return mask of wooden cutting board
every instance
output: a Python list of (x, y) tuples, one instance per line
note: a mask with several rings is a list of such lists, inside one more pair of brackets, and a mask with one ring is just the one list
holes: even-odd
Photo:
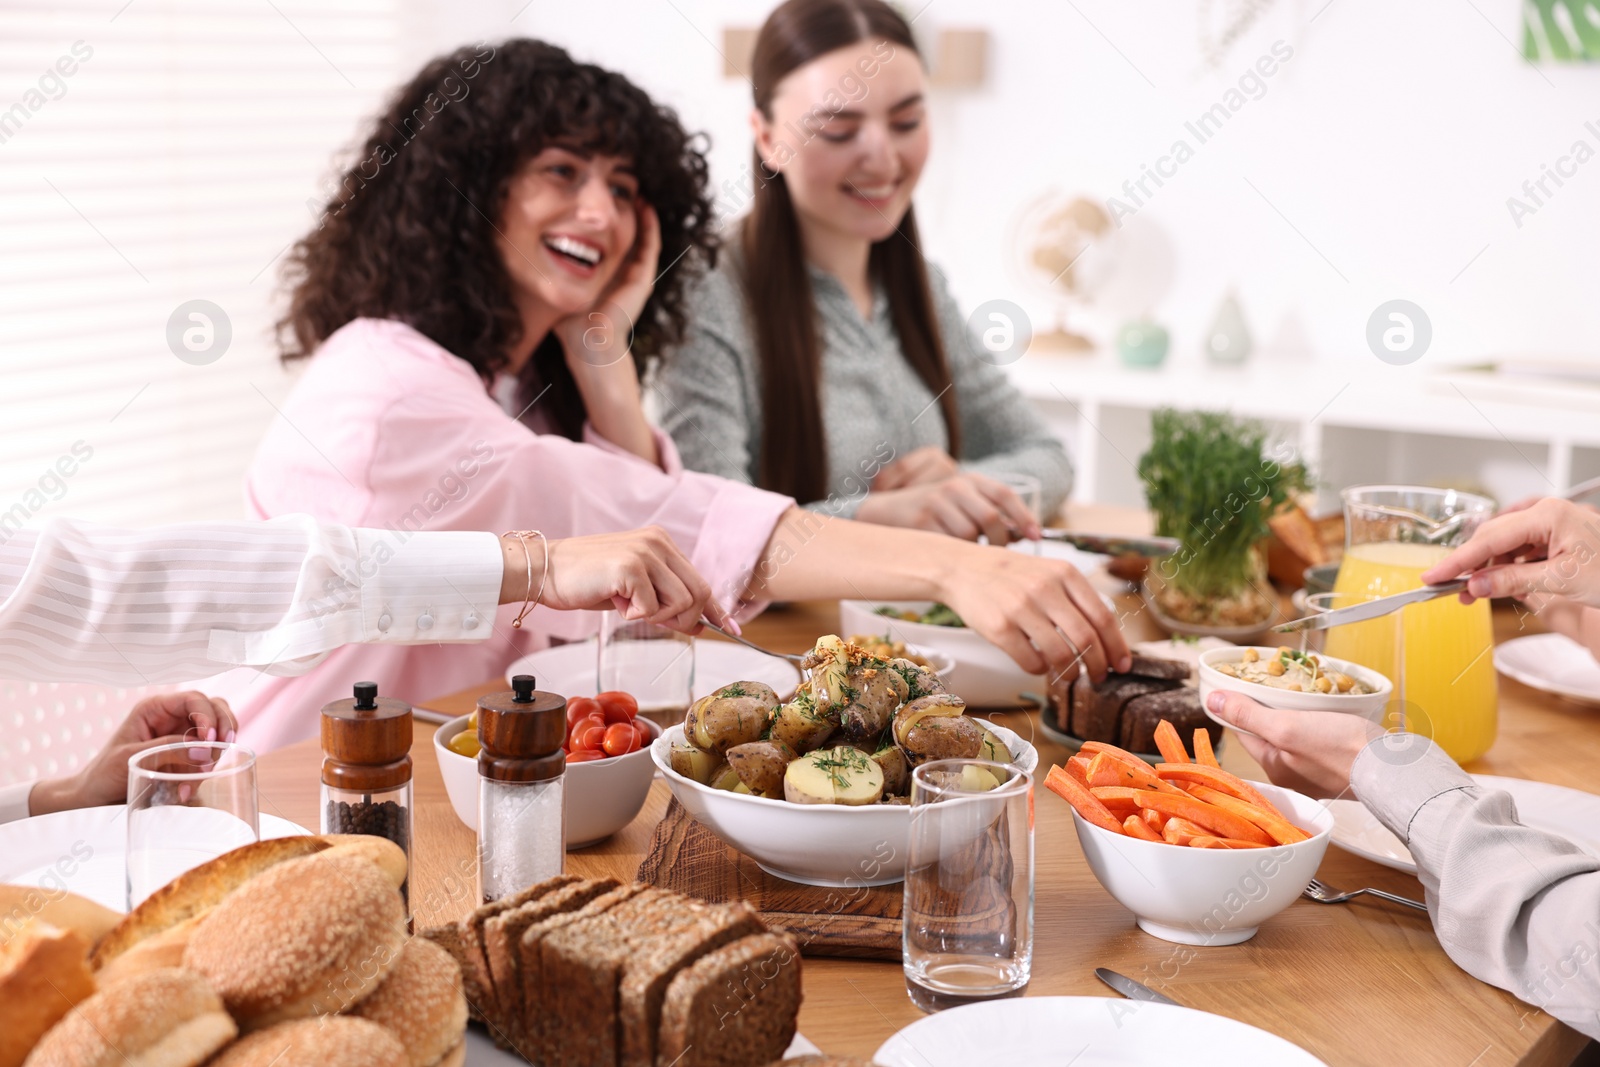
[(800, 884), (770, 875), (748, 857), (734, 849), (694, 819), (674, 798), (652, 837), (649, 849), (635, 877), (640, 882), (683, 893), (714, 903), (743, 900), (757, 910), (770, 927), (789, 933), (800, 943), (802, 955), (897, 960), (902, 958), (902, 927), (903, 884), (855, 888), (823, 888)]

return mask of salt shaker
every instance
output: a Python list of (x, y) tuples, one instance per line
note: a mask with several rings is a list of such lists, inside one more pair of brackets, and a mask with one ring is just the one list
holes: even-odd
[(566, 698), (537, 690), (534, 676), (519, 674), (512, 679), (513, 691), (486, 695), (478, 701), (479, 770), (479, 866), (481, 898), (487, 904), (562, 873), (564, 862), (563, 789)]
[(331, 702), (321, 710), (321, 741), (325, 757), (322, 768), (322, 833), (367, 834), (387, 838), (401, 848), (406, 857), (406, 880), (401, 889), (410, 923), (409, 884), (412, 871), (413, 811), (413, 767), (409, 753), (413, 736), (412, 706), (398, 699), (378, 698), (375, 682), (356, 682), (353, 688), (354, 698)]

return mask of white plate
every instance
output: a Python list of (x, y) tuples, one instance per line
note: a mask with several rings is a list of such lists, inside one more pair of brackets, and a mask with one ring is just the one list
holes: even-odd
[(1023, 541), (1011, 543), (1006, 547), (1010, 550), (1045, 558), (1062, 560), (1071, 564), (1086, 576), (1091, 575), (1105, 567), (1111, 557), (1101, 554), (1088, 552), (1068, 543), (1048, 540), (1036, 542)]
[[(497, 1048), (486, 1034), (477, 1027), (469, 1027), (465, 1038), (466, 1052), (464, 1061), (465, 1067), (528, 1067), (527, 1061), (513, 1053)], [(819, 1049), (802, 1035), (797, 1033), (785, 1055), (785, 1059), (819, 1053)]]
[[(799, 680), (799, 672), (789, 661), (761, 653), (730, 641), (716, 640), (696, 640), (692, 696), (698, 699), (733, 681), (758, 681), (770, 685), (785, 701), (791, 696)], [(534, 674), (541, 690), (568, 696), (593, 696), (597, 690), (597, 641), (590, 640), (547, 648), (518, 659), (507, 669), (506, 679), (518, 674)]]
[[(1488, 775), (1473, 775), (1474, 780), (1484, 787), (1505, 791), (1513, 797), (1519, 821), (1524, 825), (1564, 837), (1591, 854), (1600, 856), (1600, 795), (1536, 781)], [(1405, 845), (1381, 824), (1373, 814), (1356, 800), (1336, 800), (1328, 803), (1335, 822), (1330, 841), (1347, 851), (1400, 871), (1416, 874), (1416, 864)]]
[[(114, 805), (59, 812), (0, 825), (0, 882), (67, 890), (122, 913), (127, 906), (126, 840), (126, 805)], [(303, 835), (309, 831), (285, 819), (260, 813), (258, 820), (261, 839)]]
[(1600, 705), (1600, 665), (1584, 646), (1561, 634), (1547, 633), (1513, 639), (1497, 646), (1494, 655), (1494, 665), (1499, 672), (1528, 686), (1590, 705)]
[(1188, 1067), (1321, 1067), (1323, 1062), (1280, 1037), (1228, 1018), (1187, 1008), (1098, 997), (1029, 997), (976, 1003), (930, 1015), (902, 1029), (877, 1050), (873, 1061), (882, 1067), (1014, 1067), (1018, 1065), (1071, 1064), (1075, 1067), (1148, 1067), (1153, 1064), (1181, 1063)]

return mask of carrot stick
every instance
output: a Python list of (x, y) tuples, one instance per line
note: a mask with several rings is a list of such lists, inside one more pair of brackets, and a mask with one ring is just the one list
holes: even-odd
[(1087, 787), (1089, 785), (1088, 774), (1089, 760), (1080, 756), (1074, 756), (1069, 758), (1065, 766), (1066, 772)]
[(1292, 824), (1279, 814), (1267, 811), (1216, 789), (1196, 783), (1191, 785), (1189, 792), (1198, 799), (1240, 816), (1263, 830), (1279, 844), (1290, 844), (1309, 839), (1310, 835)]
[(1209, 737), (1209, 733), (1203, 726), (1195, 729), (1192, 735), (1192, 743), (1194, 751), (1194, 763), (1220, 769), (1220, 764), (1215, 754)]
[(1096, 754), (1103, 753), (1113, 756), (1133, 765), (1140, 766), (1153, 770), (1151, 764), (1142, 758), (1126, 750), (1111, 744), (1095, 741), (1086, 741), (1081, 745), (1080, 753), (1091, 757)]
[(1122, 822), (1113, 816), (1106, 806), (1093, 796), (1086, 787), (1058, 766), (1053, 766), (1045, 778), (1045, 786), (1067, 801), (1084, 819), (1101, 828), (1119, 834), (1123, 832)]
[(1089, 766), (1088, 781), (1089, 786), (1122, 786), (1176, 793), (1180, 791), (1177, 787), (1160, 779), (1148, 765), (1141, 763), (1136, 765), (1102, 752), (1094, 756)]
[(1091, 794), (1104, 805), (1120, 820), (1138, 812), (1139, 806), (1136, 801), (1136, 795), (1140, 790), (1124, 786), (1097, 786), (1090, 789)]
[(1281, 817), (1281, 813), (1253, 786), (1227, 771), (1197, 764), (1167, 762), (1157, 765), (1156, 772), (1162, 779), (1176, 780), (1181, 783), (1199, 783), (1231, 795)]
[(1151, 808), (1185, 820), (1203, 828), (1215, 836), (1257, 841), (1263, 844), (1273, 844), (1273, 839), (1267, 833), (1244, 818), (1192, 797), (1147, 790), (1135, 790), (1134, 802), (1141, 808)]
[(1163, 719), (1154, 730), (1153, 737), (1160, 753), (1167, 763), (1178, 764), (1186, 764), (1190, 762), (1187, 752), (1176, 730), (1168, 720)]
[(1163, 838), (1161, 834), (1150, 828), (1139, 815), (1130, 815), (1123, 821), (1123, 829), (1127, 836), (1153, 842), (1162, 842)]
[(1201, 835), (1197, 835), (1191, 838), (1188, 843), (1191, 847), (1217, 849), (1250, 849), (1268, 847), (1255, 842)]
[(1185, 846), (1202, 837), (1213, 836), (1206, 834), (1205, 830), (1198, 826), (1181, 818), (1170, 818), (1162, 832), (1163, 840), (1171, 844)]
[(1148, 826), (1159, 834), (1170, 817), (1163, 813), (1150, 809), (1141, 809), (1140, 814)]

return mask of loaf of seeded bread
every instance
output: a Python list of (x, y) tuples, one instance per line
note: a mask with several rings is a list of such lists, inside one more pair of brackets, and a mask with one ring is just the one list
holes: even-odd
[(494, 985), (491, 1002), (498, 1017), (511, 1023), (511, 1032), (500, 1036), (512, 1042), (525, 1037), (519, 1032), (520, 1009), (524, 1001), (521, 946), (522, 934), (531, 926), (544, 920), (580, 909), (605, 893), (618, 888), (618, 882), (607, 879), (596, 881), (579, 881), (559, 887), (521, 905), (491, 917), (483, 924), (483, 940), (485, 956)]
[(1186, 744), (1192, 746), (1193, 730), (1207, 729), (1214, 743), (1220, 741), (1221, 731), (1205, 714), (1196, 689), (1188, 684), (1193, 668), (1185, 661), (1135, 654), (1130, 672), (1110, 674), (1100, 685), (1093, 685), (1085, 673), (1072, 684), (1057, 682), (1049, 691), (1050, 710), (1057, 728), (1079, 740), (1106, 742), (1139, 754), (1155, 753), (1154, 729), (1163, 718), (1170, 720)]

